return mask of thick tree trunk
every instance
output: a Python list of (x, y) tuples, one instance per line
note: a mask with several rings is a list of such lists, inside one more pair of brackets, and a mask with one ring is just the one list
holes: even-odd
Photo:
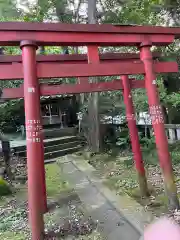
[(5, 173), (9, 180), (12, 181), (12, 175), (10, 163), (10, 142), (7, 140), (3, 140), (1, 141), (2, 145), (3, 157), (5, 165)]
[[(98, 93), (93, 93), (89, 94), (88, 106), (89, 124), (89, 142), (90, 146), (89, 147), (91, 151), (95, 152), (99, 152), (100, 150), (100, 135), (99, 120), (98, 107), (99, 109), (98, 102), (99, 97)], [(96, 22), (96, 0), (89, 0), (88, 3), (88, 23), (91, 24), (95, 24)], [(92, 79), (93, 82), (97, 82), (97, 79), (95, 78)]]
[(96, 17), (96, 0), (88, 0), (88, 23), (91, 24), (96, 24), (96, 20), (97, 22)]
[(6, 139), (4, 137), (0, 132), (0, 139), (2, 147), (3, 158), (3, 162), (1, 162), (0, 167), (0, 174), (2, 178), (3, 176), (3, 179), (6, 175), (11, 182), (12, 178), (12, 175), (10, 163), (10, 142)]

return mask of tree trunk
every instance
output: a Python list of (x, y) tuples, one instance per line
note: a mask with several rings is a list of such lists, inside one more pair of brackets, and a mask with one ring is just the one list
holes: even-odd
[(0, 168), (2, 169), (4, 168), (5, 171), (4, 171), (0, 173), (4, 176), (3, 177), (6, 175), (11, 182), (12, 178), (12, 175), (10, 163), (10, 142), (4, 138), (4, 137), (0, 132), (0, 139), (2, 147), (3, 159), (4, 163), (3, 161), (3, 166), (1, 164)]
[[(99, 97), (98, 93), (90, 93), (89, 95), (88, 104), (89, 130), (89, 137), (90, 137), (89, 141), (90, 145), (89, 147), (91, 151), (95, 152), (99, 152), (100, 150), (100, 135), (99, 120), (98, 107), (99, 109), (98, 102)], [(96, 24), (96, 0), (88, 0), (88, 23), (91, 24)], [(92, 80), (93, 82), (97, 82), (97, 78), (93, 78)]]
[(88, 23), (91, 24), (96, 24), (96, 20), (97, 22), (96, 17), (96, 0), (88, 0)]

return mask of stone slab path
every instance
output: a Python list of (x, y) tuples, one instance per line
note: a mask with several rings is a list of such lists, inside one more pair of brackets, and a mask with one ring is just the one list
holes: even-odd
[(87, 175), (76, 166), (73, 161), (69, 160), (67, 155), (66, 161), (60, 163), (61, 169), (66, 177), (67, 181), (73, 186), (80, 199), (83, 203), (93, 219), (98, 221), (98, 230), (101, 234), (106, 240), (139, 240), (142, 234), (142, 232), (125, 217), (103, 193), (99, 191), (98, 187), (89, 179)]

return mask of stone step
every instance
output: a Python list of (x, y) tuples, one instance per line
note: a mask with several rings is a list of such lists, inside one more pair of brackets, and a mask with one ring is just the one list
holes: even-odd
[[(70, 142), (76, 141), (78, 140), (77, 136), (69, 136), (60, 138), (45, 139), (44, 142), (44, 146), (47, 147), (55, 145), (58, 145)], [(11, 147), (12, 151), (13, 149), (15, 153), (26, 151), (26, 145), (24, 144), (25, 145)]]
[[(74, 139), (71, 139), (67, 142), (58, 144), (54, 144), (54, 143), (52, 140), (53, 145), (49, 145), (48, 147), (46, 144), (44, 150), (46, 154), (47, 153), (58, 151), (65, 149), (68, 149), (73, 148), (79, 145), (80, 144), (79, 140), (78, 142), (76, 138), (74, 142)], [(20, 151), (16, 153), (18, 156), (22, 156), (22, 157), (26, 156), (26, 149), (22, 150), (24, 151)]]
[(57, 151), (65, 149), (73, 148), (79, 145), (81, 143), (78, 141), (72, 141), (65, 143), (56, 145), (48, 146), (45, 147), (45, 153)]
[(49, 160), (55, 158), (64, 156), (70, 154), (80, 151), (79, 150), (83, 147), (80, 145), (77, 146), (72, 148), (63, 149), (63, 150), (56, 151), (45, 153), (44, 158), (44, 160)]
[(46, 140), (44, 140), (44, 146), (47, 147), (55, 145), (58, 145), (67, 143), (71, 142), (78, 141), (78, 137), (76, 136), (66, 136), (68, 137), (58, 138), (54, 138)]
[[(50, 152), (45, 153), (44, 156), (45, 164), (50, 163), (56, 162), (57, 159), (54, 158), (56, 158), (64, 156), (70, 154), (80, 151), (82, 148), (82, 147), (80, 144), (75, 147), (69, 148), (67, 148), (62, 150)], [(23, 157), (25, 161), (26, 157), (27, 156), (22, 156), (22, 159)]]

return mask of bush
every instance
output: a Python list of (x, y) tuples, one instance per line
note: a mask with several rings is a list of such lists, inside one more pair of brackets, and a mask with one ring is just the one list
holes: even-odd
[(24, 116), (24, 108), (23, 101), (16, 101), (12, 102), (12, 101), (1, 105), (0, 108), (0, 125), (1, 131), (9, 133), (12, 132), (16, 132), (18, 126), (23, 125), (25, 117)]
[(155, 141), (154, 137), (149, 138), (145, 137), (139, 137), (140, 141), (140, 143), (144, 149), (153, 150), (156, 146), (155, 145)]
[(0, 178), (0, 195), (1, 197), (4, 196), (12, 194), (12, 191), (8, 183), (2, 178)]

